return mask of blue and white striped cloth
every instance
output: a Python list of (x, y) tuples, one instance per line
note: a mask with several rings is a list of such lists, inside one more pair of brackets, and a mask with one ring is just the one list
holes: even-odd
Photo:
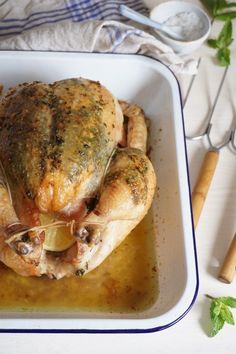
[[(45, 1), (44, 2), (34, 1), (34, 5), (32, 1), (26, 2), (21, 0), (17, 2), (4, 0), (0, 5), (0, 37), (3, 37), (17, 35), (25, 31), (30, 30), (43, 25), (48, 25), (70, 20), (74, 22), (89, 20), (115, 20), (124, 22), (128, 21), (119, 14), (119, 5), (124, 4), (143, 14), (148, 15), (148, 11), (141, 0), (76, 0), (58, 1), (53, 4), (53, 2)], [(22, 10), (24, 10), (24, 15), (21, 17)], [(30, 2), (31, 6), (28, 6)]]
[(197, 65), (196, 60), (192, 58), (186, 58), (180, 57), (174, 53), (172, 49), (145, 31), (135, 26), (131, 26), (129, 21), (119, 14), (119, 5), (124, 4), (144, 14), (148, 15), (148, 11), (141, 0), (40, 0), (0, 0), (0, 50), (46, 50), (63, 51), (125, 53), (133, 53), (147, 55), (160, 60), (170, 67), (175, 73), (182, 73), (195, 74)]

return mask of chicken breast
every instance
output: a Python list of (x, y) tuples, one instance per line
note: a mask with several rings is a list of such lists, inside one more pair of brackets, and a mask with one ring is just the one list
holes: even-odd
[(80, 209), (85, 199), (93, 195), (99, 186), (109, 158), (114, 148), (121, 139), (122, 133), (123, 114), (117, 101), (100, 83), (82, 79), (70, 79), (48, 84), (36, 82), (19, 86), (16, 90), (12, 90), (2, 101), (0, 111), (0, 156), (6, 172), (10, 179), (16, 183), (28, 198), (34, 200), (39, 210), (44, 213), (65, 211), (67, 213), (71, 213)]

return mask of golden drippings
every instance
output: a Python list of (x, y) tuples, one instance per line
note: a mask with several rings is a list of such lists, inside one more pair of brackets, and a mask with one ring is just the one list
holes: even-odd
[(2, 264), (0, 264), (0, 310), (45, 311), (65, 311), (118, 312), (124, 313), (141, 311), (151, 306), (155, 301), (158, 293), (157, 282), (157, 276), (155, 262), (153, 228), (151, 224), (151, 219), (148, 215), (125, 240), (98, 268), (81, 278), (76, 277), (57, 280), (51, 280), (46, 277), (37, 278), (31, 277), (30, 278), (19, 276)]

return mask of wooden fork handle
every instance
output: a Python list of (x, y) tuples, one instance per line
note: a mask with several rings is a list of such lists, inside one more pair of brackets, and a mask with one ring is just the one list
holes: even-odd
[(214, 175), (215, 171), (219, 158), (219, 152), (217, 151), (208, 151), (206, 154), (203, 162), (201, 168), (195, 187), (192, 194), (192, 204), (194, 224), (195, 230), (197, 225), (204, 205), (210, 185)]
[(218, 277), (220, 280), (226, 283), (230, 283), (232, 282), (235, 275), (236, 269), (236, 233), (230, 245), (226, 255), (222, 266)]

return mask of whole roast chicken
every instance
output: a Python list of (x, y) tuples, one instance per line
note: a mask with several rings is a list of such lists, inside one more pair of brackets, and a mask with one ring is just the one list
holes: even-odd
[[(1, 163), (0, 182), (0, 260), (16, 272), (24, 276), (40, 276), (44, 274), (51, 278), (60, 278), (74, 275), (81, 276), (95, 268), (112, 252), (141, 220), (147, 212), (152, 202), (156, 183), (156, 177), (151, 163), (146, 154), (147, 131), (144, 114), (138, 106), (120, 102), (104, 87), (98, 82), (80, 78), (61, 80), (51, 84), (39, 82), (25, 83), (9, 91), (0, 101), (0, 159)], [(62, 248), (56, 246), (63, 237), (62, 229), (67, 231), (67, 240)], [(50, 237), (54, 237), (54, 248), (50, 246)]]

